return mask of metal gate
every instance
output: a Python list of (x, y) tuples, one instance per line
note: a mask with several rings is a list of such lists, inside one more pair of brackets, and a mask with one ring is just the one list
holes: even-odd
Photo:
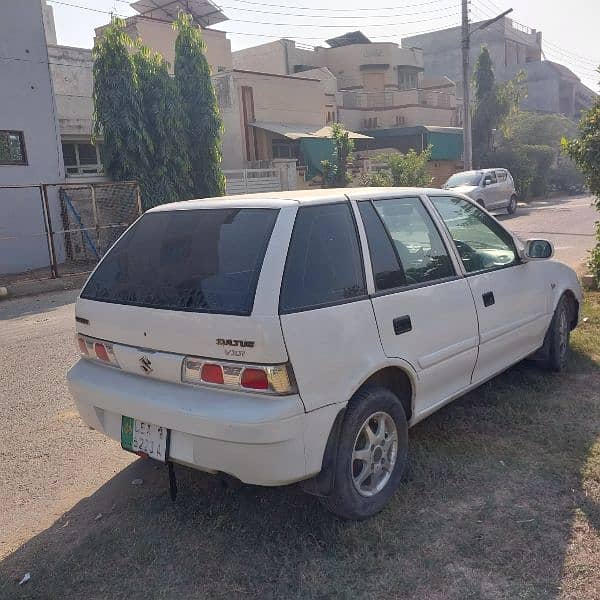
[(0, 284), (89, 272), (128, 226), (141, 214), (140, 194), (137, 182), (75, 183), (10, 186), (0, 186)]

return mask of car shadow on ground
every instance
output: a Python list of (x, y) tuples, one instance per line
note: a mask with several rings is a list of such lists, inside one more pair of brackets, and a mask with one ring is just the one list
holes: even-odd
[[(521, 364), (446, 407), (411, 429), (410, 462), (400, 489), (384, 512), (365, 522), (348, 524), (327, 513), (315, 498), (303, 494), (298, 486), (271, 489), (242, 485), (224, 486), (219, 478), (178, 466), (179, 497), (171, 503), (166, 468), (149, 460), (133, 463), (0, 563), (0, 598), (15, 598), (369, 598), (380, 596), (421, 599), (508, 598), (558, 598), (564, 589), (575, 518), (600, 533), (600, 508), (587, 494), (582, 476), (598, 431), (598, 395), (589, 381), (600, 382), (599, 366), (580, 355), (566, 377), (542, 374), (535, 366)], [(20, 588), (17, 582), (28, 571), (32, 579)]]

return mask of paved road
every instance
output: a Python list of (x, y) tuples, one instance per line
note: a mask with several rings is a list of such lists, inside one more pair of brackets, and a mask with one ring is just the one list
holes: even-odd
[[(132, 462), (132, 456), (121, 451), (118, 444), (85, 427), (74, 410), (65, 382), (66, 371), (77, 359), (74, 341), (74, 291), (43, 295), (39, 297), (0, 302), (0, 465), (0, 557), (7, 554), (33, 535), (45, 529), (64, 512), (100, 487), (116, 473)], [(520, 207), (515, 217), (499, 216), (503, 222), (523, 237), (534, 236), (548, 236), (556, 244), (557, 256), (575, 266), (584, 258), (593, 241), (593, 223), (596, 215), (590, 206), (590, 198), (578, 198), (535, 203), (528, 207)]]
[(578, 196), (578, 197), (550, 199), (520, 205), (515, 215), (498, 215), (499, 220), (523, 239), (539, 237), (551, 240), (555, 247), (555, 257), (579, 271), (587, 257), (587, 251), (593, 246), (594, 234), (594, 222), (600, 217), (592, 205), (592, 196)]

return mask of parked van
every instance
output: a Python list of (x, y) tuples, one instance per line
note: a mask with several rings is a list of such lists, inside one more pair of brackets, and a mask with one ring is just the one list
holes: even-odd
[(514, 183), (511, 173), (506, 169), (498, 168), (459, 172), (451, 176), (444, 185), (443, 189), (449, 189), (467, 195), (481, 206), (491, 211), (506, 209), (509, 214), (514, 214), (517, 208), (517, 197)]
[(408, 428), (447, 403), (533, 353), (551, 369), (560, 370), (565, 366), (570, 332), (577, 323), (582, 292), (572, 269), (551, 259), (551, 242), (533, 239), (524, 245), (474, 201), (453, 191), (403, 188), (363, 188), (290, 192), (189, 201), (151, 208), (123, 234), (89, 277), (76, 304), (77, 341), (82, 359), (68, 372), (69, 387), (84, 422), (121, 443), (124, 449), (166, 463), (179, 463), (213, 473), (222, 472), (250, 484), (277, 486), (301, 481), (304, 489), (321, 497), (328, 508), (344, 518), (361, 519), (380, 511), (398, 487), (407, 459)]

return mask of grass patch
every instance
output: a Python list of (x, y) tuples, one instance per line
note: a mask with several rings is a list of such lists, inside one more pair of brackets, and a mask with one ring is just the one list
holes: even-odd
[[(589, 293), (582, 316), (588, 319), (572, 334), (573, 356), (567, 373), (555, 376), (524, 362), (444, 408), (411, 430), (410, 462), (401, 488), (383, 513), (364, 523), (345, 523), (325, 512), (314, 498), (302, 494), (297, 486), (275, 489), (246, 486), (225, 488), (213, 477), (179, 467), (180, 498), (172, 505), (168, 496), (166, 470), (148, 461), (137, 461), (0, 564), (0, 598), (370, 598), (379, 597), (427, 599), (600, 599), (600, 438), (600, 294)], [(15, 582), (29, 570), (32, 580), (20, 589)], [(145, 483), (139, 487), (130, 486), (131, 479), (141, 476)]]

